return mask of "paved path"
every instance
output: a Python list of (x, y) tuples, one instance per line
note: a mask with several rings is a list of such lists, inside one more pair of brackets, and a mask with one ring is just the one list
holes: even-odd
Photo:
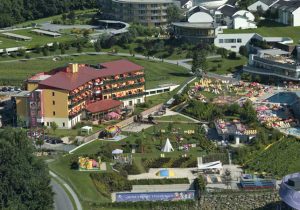
[[(79, 199), (76, 194), (73, 190), (64, 180), (59, 177), (54, 173), (51, 171), (49, 171), (51, 177), (52, 177), (58, 180), (69, 192), (73, 198), (74, 202), (75, 200), (76, 209), (78, 210), (82, 210), (82, 207), (80, 202)], [(55, 197), (55, 204), (57, 205), (61, 205), (61, 203), (65, 201), (64, 198), (59, 197)], [(71, 209), (69, 208), (67, 209), (65, 210), (67, 210)], [(62, 193), (61, 190), (60, 193)], [(70, 208), (73, 209), (73, 208), (74, 207)], [(64, 210), (66, 209), (61, 209)], [(57, 187), (56, 189), (58, 189)]]
[(66, 192), (64, 191), (63, 187), (59, 184), (58, 184), (56, 180), (52, 179), (50, 184), (54, 193), (54, 209), (57, 210), (74, 210), (72, 203), (69, 198)]

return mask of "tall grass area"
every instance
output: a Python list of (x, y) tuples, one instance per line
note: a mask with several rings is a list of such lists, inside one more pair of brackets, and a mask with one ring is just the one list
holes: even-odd
[(250, 161), (246, 164), (246, 168), (251, 171), (254, 171), (262, 173), (263, 172), (270, 174), (276, 177), (281, 178), (285, 175), (290, 173), (294, 173), (300, 171), (300, 143), (299, 139), (291, 138), (286, 138), (286, 137), (280, 141), (276, 142), (267, 149), (263, 150), (256, 154), (255, 158)]

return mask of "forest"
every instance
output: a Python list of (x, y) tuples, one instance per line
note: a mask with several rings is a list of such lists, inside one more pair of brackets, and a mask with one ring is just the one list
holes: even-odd
[(0, 9), (0, 28), (5, 27), (11, 26), (17, 23), (23, 22), (25, 21), (38, 19), (55, 15), (60, 14), (74, 10), (93, 8), (97, 8), (97, 0), (75, 0), (77, 1), (69, 0), (1, 0)]

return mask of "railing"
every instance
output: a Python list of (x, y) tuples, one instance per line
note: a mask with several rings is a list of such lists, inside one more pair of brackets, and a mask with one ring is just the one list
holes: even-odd
[(116, 80), (113, 79), (109, 80), (104, 80), (103, 83), (104, 85), (109, 84), (120, 82), (122, 82), (134, 79), (143, 78), (144, 76), (144, 74), (140, 74), (142, 75), (137, 75), (131, 76), (120, 78)]
[(254, 60), (254, 61), (258, 61), (266, 64), (273, 65), (277, 67), (281, 67), (285, 69), (287, 69), (294, 70), (294, 71), (298, 69), (297, 67), (299, 67), (296, 64), (292, 65), (294, 64), (283, 63), (285, 64), (277, 62), (269, 59), (267, 58), (262, 58), (257, 56), (253, 56)]
[(145, 94), (143, 91), (142, 93), (134, 94), (132, 94), (120, 97), (113, 97), (113, 99), (122, 100), (133, 98), (140, 97), (144, 96)]
[(139, 82), (141, 83), (136, 83), (131, 85), (127, 85), (122, 87), (118, 87), (107, 89), (102, 90), (102, 92), (103, 94), (108, 93), (119, 91), (126, 90), (138, 87), (145, 85), (145, 82)]
[(87, 99), (84, 98), (79, 101), (75, 102), (74, 102), (68, 105), (69, 110), (70, 109), (82, 103)]
[[(245, 71), (257, 73), (265, 75), (271, 75), (281, 77), (287, 78), (293, 80), (299, 80), (300, 78), (299, 74), (297, 78), (297, 75), (289, 75), (284, 74), (284, 72), (280, 73), (282, 72), (275, 71), (271, 69), (270, 70), (262, 68), (259, 68), (251, 66), (244, 66), (243, 69)], [(284, 71), (283, 69), (282, 71)], [(296, 74), (296, 70), (295, 73)]]

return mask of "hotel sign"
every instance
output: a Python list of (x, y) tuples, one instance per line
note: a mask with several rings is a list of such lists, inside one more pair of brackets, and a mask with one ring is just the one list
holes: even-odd
[(116, 193), (116, 202), (128, 202), (147, 201), (172, 201), (187, 200), (191, 200), (195, 198), (195, 191), (193, 190), (189, 190), (185, 191), (167, 192), (140, 192), (134, 193), (136, 192), (122, 193)]

